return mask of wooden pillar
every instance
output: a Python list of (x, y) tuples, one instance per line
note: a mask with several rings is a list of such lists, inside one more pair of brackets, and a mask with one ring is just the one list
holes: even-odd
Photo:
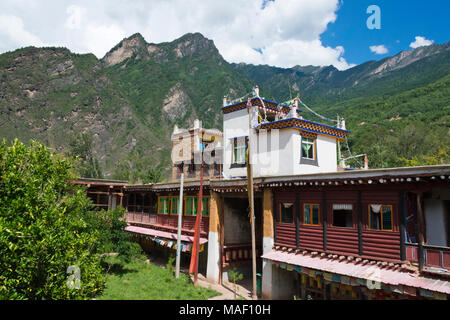
[(323, 191), (322, 194), (322, 204), (323, 228), (323, 250), (326, 251), (327, 249), (327, 221), (328, 215), (327, 208), (326, 195), (326, 191)]
[(223, 200), (219, 193), (211, 190), (210, 193), (211, 196), (209, 206), (210, 206), (209, 211), (210, 211), (209, 222), (208, 249), (207, 274), (207, 279), (211, 282), (218, 283), (222, 283), (223, 255)]
[(357, 205), (358, 225), (358, 251), (359, 255), (362, 255), (363, 253), (363, 249), (362, 230), (363, 210), (362, 205), (362, 198), (361, 191), (358, 191), (357, 200)]
[(300, 216), (301, 212), (300, 205), (300, 197), (299, 192), (296, 192), (295, 207), (296, 208), (295, 213), (295, 217), (296, 235), (296, 247), (299, 248), (300, 244)]
[(275, 224), (274, 222), (275, 218), (275, 214), (274, 213), (276, 212), (274, 204), (275, 203), (273, 193), (271, 189), (270, 188), (266, 188), (264, 189), (263, 200), (263, 237), (266, 238), (274, 238), (274, 228)]
[(418, 237), (419, 239), (418, 244), (419, 258), (418, 256), (419, 266), (419, 270), (422, 271), (424, 266), (425, 260), (424, 252), (423, 248), (424, 242), (424, 228), (425, 222), (423, 213), (422, 202), (422, 193), (418, 193), (417, 196), (417, 202), (418, 224)]
[(143, 222), (144, 209), (145, 199), (145, 193), (141, 193), (142, 199), (142, 203), (141, 218), (141, 222)]
[[(273, 236), (274, 242), (276, 239), (276, 233), (277, 235), (276, 225), (277, 217), (276, 219), (277, 213), (278, 208), (277, 210), (276, 198), (272, 189), (270, 190), (270, 194), (272, 202), (272, 222), (273, 232)], [(268, 199), (267, 201), (269, 201)]]
[(406, 208), (406, 204), (405, 193), (403, 190), (399, 192), (399, 215), (398, 220), (399, 218), (400, 240), (400, 257), (402, 261), (406, 260), (406, 256), (405, 237), (405, 226)]
[[(275, 229), (276, 221), (275, 217), (276, 213), (275, 198), (273, 192), (271, 188), (264, 188), (263, 195), (263, 255), (271, 251), (274, 244), (275, 238)], [(271, 261), (263, 261), (262, 266), (262, 299), (272, 299), (273, 295), (273, 289), (278, 285), (274, 283), (273, 274), (273, 265)]]

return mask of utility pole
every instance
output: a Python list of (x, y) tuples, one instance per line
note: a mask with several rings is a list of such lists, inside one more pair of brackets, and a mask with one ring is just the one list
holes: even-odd
[[(253, 280), (253, 284), (252, 299), (255, 300), (257, 299), (256, 286), (256, 257), (255, 234), (255, 226), (254, 203), (253, 180), (252, 172), (252, 168), (250, 162), (250, 151), (252, 131), (251, 120), (251, 106), (252, 108), (250, 97), (247, 103), (247, 107), (249, 118), (249, 133), (248, 144), (246, 154), (247, 172), (248, 188), (247, 186), (248, 191), (250, 211), (251, 234), (252, 242), (252, 262)], [(257, 94), (259, 96), (258, 89)]]
[(178, 210), (178, 221), (177, 240), (177, 244), (176, 265), (176, 278), (179, 278), (180, 269), (181, 247), (181, 237), (182, 217), (182, 213), (183, 195), (184, 173), (184, 166), (182, 163), (181, 167), (182, 169), (180, 187), (179, 199)]

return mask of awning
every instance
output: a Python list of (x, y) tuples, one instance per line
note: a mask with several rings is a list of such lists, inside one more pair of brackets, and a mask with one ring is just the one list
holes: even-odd
[(273, 250), (263, 255), (262, 258), (288, 264), (322, 271), (367, 280), (396, 286), (400, 285), (412, 287), (443, 293), (450, 294), (450, 281), (430, 278), (403, 271), (388, 270), (374, 265), (360, 265), (353, 262), (343, 262), (336, 260), (326, 258), (306, 256), (307, 255), (283, 252)]
[[(177, 234), (172, 233), (148, 228), (145, 228), (133, 226), (126, 226), (125, 231), (141, 234), (165, 238), (176, 241), (177, 239)], [(188, 242), (193, 242), (195, 238), (191, 236), (181, 235), (181, 241)], [(200, 238), (200, 245), (204, 244), (205, 243), (209, 241), (205, 238)]]

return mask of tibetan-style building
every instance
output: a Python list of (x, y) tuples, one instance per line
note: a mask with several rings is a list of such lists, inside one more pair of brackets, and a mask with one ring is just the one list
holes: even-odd
[[(289, 107), (259, 97), (258, 91), (250, 100), (228, 104), (225, 99), (222, 109), (224, 118), (222, 174), (203, 176), (203, 205), (200, 238), (201, 249), (199, 271), (204, 272), (208, 280), (217, 283), (227, 280), (229, 269), (236, 267), (247, 277), (251, 277), (251, 261), (252, 253), (245, 153), (250, 141), (251, 159), (253, 170), (257, 265), (257, 272), (262, 274), (262, 299), (291, 299), (295, 296), (305, 299), (447, 299), (450, 294), (450, 165), (358, 170), (338, 170), (337, 144), (350, 134), (343, 122), (334, 127), (303, 119), (296, 99)], [(127, 210), (128, 230), (146, 251), (176, 250), (180, 184), (175, 174), (172, 182), (147, 185), (128, 185), (124, 187), (124, 205)], [(185, 181), (182, 211), (182, 255), (188, 260), (192, 246), (200, 182), (198, 176)]]

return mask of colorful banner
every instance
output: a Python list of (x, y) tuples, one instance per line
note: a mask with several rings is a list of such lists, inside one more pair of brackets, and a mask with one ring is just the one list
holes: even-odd
[(350, 277), (346, 276), (341, 276), (341, 283), (346, 285), (350, 285)]

